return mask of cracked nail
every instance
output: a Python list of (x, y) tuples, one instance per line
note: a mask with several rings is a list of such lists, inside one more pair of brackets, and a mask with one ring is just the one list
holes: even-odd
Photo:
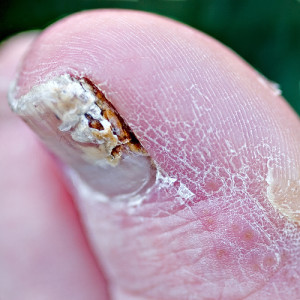
[(101, 91), (88, 78), (78, 78), (65, 74), (34, 87), (26, 94), (19, 99), (15, 99), (14, 95), (10, 92), (10, 104), (13, 110), (20, 115), (39, 136), (48, 147), (52, 151), (64, 162), (69, 166), (74, 178), (80, 180), (81, 184), (92, 189), (97, 194), (102, 195), (102, 199), (139, 199), (142, 194), (152, 186), (155, 181), (155, 168), (148, 153), (140, 143), (134, 133)]

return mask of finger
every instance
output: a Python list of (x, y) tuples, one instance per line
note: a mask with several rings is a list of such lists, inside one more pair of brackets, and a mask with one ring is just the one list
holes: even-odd
[[(11, 101), (13, 108), (25, 118), (54, 152), (72, 167), (81, 179), (76, 185), (81, 196), (79, 203), (91, 239), (100, 259), (104, 261), (116, 299), (197, 299), (212, 298), (241, 299), (246, 297), (256, 299), (297, 298), (299, 294), (299, 190), (299, 120), (272, 85), (228, 49), (203, 34), (172, 21), (145, 13), (118, 11), (94, 11), (78, 14), (64, 20), (49, 28), (35, 44), (23, 67)], [(126, 179), (118, 177), (118, 173), (124, 174), (124, 161), (133, 162), (141, 157), (127, 145), (121, 144), (119, 132), (113, 135), (122, 150), (123, 160), (110, 168), (108, 162), (114, 158), (111, 147), (111, 139), (104, 136), (102, 128), (90, 128), (87, 116), (90, 112), (109, 134), (125, 128), (132, 131), (146, 152), (142, 164), (127, 172), (131, 182), (145, 173), (144, 181), (123, 192)], [(118, 112), (117, 119), (105, 117), (107, 100), (111, 104), (109, 109)], [(115, 186), (115, 195), (111, 194), (112, 188), (103, 183), (104, 178)], [(145, 181), (149, 184), (146, 190), (140, 189)], [(59, 121), (52, 117), (57, 112)], [(47, 123), (42, 129), (42, 119)], [(156, 171), (153, 180), (153, 165)], [(98, 197), (102, 193), (109, 197)]]
[(53, 160), (41, 146), (34, 135), (25, 124), (10, 112), (6, 97), (9, 84), (20, 61), (32, 42), (36, 37), (38, 33), (23, 33), (10, 39), (3, 44), (0, 53), (0, 76), (1, 80), (0, 103), (0, 137), (2, 145), (0, 149), (0, 241), (0, 297), (4, 299), (22, 300), (43, 299), (107, 299), (106, 288), (103, 277), (95, 261), (87, 243), (71, 198), (63, 183), (63, 179)]

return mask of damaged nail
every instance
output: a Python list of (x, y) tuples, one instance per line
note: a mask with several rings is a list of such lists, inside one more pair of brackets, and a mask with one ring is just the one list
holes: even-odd
[(77, 173), (84, 182), (95, 191), (111, 198), (117, 198), (121, 196), (136, 195), (143, 193), (152, 186), (155, 181), (156, 172), (150, 157), (133, 132), (101, 90), (87, 78), (79, 78), (68, 75), (62, 75), (34, 87), (25, 95), (16, 100), (12, 91), (9, 96), (11, 108), (23, 118), (26, 122), (40, 137), (48, 147), (54, 153), (73, 170)]

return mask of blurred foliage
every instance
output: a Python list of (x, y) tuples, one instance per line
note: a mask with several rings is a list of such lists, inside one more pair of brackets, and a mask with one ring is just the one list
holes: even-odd
[(294, 108), (300, 113), (300, 5), (300, 0), (127, 0), (120, 1), (108, 0), (23, 0), (1, 0), (0, 9), (0, 40), (21, 31), (44, 28), (60, 18), (77, 11), (95, 8), (122, 8), (135, 9), (153, 12), (173, 18), (190, 25), (214, 37), (231, 48), (272, 81), (279, 83), (284, 95)]

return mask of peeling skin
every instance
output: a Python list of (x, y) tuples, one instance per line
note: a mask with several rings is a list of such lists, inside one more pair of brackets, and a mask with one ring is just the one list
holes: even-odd
[[(255, 299), (300, 299), (300, 230), (293, 220), (295, 216), (285, 217), (280, 211), (285, 200), (299, 208), (299, 145), (300, 141), (299, 120), (278, 94), (238, 57), (218, 43), (198, 32), (169, 20), (140, 12), (100, 10), (76, 14), (58, 23), (42, 34), (23, 63), (17, 84), (16, 98), (27, 93), (35, 86), (41, 85), (41, 81), (66, 73), (91, 77), (96, 85), (114, 97), (110, 99), (136, 134), (145, 148), (159, 167), (160, 173), (151, 168), (150, 157), (124, 151), (115, 168), (105, 159), (97, 159), (99, 144), (74, 141), (69, 131), (57, 130), (61, 123), (48, 107), (40, 107), (40, 114), (27, 108), (25, 119), (66, 163), (72, 167), (75, 183), (86, 177), (85, 183), (76, 186), (84, 197), (78, 197), (79, 210), (95, 254), (101, 262), (109, 280), (113, 299)], [(141, 205), (134, 206), (97, 202), (93, 191), (106, 190), (106, 196), (115, 192), (140, 195), (155, 183), (155, 187)], [(90, 113), (91, 118), (84, 118), (94, 130), (104, 127), (105, 119), (99, 124)], [(48, 84), (47, 104), (51, 98), (49, 86), (58, 82), (53, 79), (36, 95), (46, 93)], [(79, 145), (92, 152), (84, 157)], [(270, 198), (278, 204), (277, 212)], [(77, 83), (79, 91), (83, 88)]]
[(148, 189), (155, 180), (155, 171), (151, 159), (130, 128), (101, 91), (88, 78), (76, 78), (66, 74), (55, 78), (45, 83), (33, 87), (31, 91), (19, 99), (15, 99), (10, 94), (10, 104), (13, 110), (23, 118), (39, 135), (45, 143), (62, 161), (66, 161), (69, 166), (78, 173), (80, 178), (85, 180), (92, 189), (104, 195), (103, 199), (120, 196), (128, 198)]
[[(11, 92), (10, 97), (10, 104), (13, 110), (23, 118), (34, 130), (54, 153), (69, 165), (79, 176), (70, 174), (77, 186), (81, 186), (86, 195), (88, 187), (92, 189), (93, 198), (103, 198), (106, 202), (109, 197), (123, 198), (132, 198), (134, 203), (142, 201), (145, 193), (156, 181), (162, 187), (166, 179), (157, 168), (147, 152), (140, 143), (135, 135), (114, 107), (107, 99), (104, 94), (92, 81), (85, 77), (77, 77), (66, 74), (34, 87), (25, 95), (16, 100)], [(299, 182), (290, 182), (289, 187), (282, 187), (274, 178), (273, 169), (269, 168), (266, 180), (267, 186), (266, 195), (273, 208), (292, 221), (299, 224), (299, 210), (297, 206), (297, 199), (285, 198), (286, 189), (298, 189)], [(185, 187), (188, 193), (182, 194), (184, 184), (179, 182), (180, 186), (178, 192), (179, 198), (186, 199), (193, 198), (193, 193)], [(136, 194), (142, 197), (137, 202)], [(54, 130), (57, 134), (47, 133)], [(105, 170), (105, 177), (100, 173)], [(116, 190), (115, 182), (119, 186)], [(60, 141), (65, 139), (65, 143)]]

